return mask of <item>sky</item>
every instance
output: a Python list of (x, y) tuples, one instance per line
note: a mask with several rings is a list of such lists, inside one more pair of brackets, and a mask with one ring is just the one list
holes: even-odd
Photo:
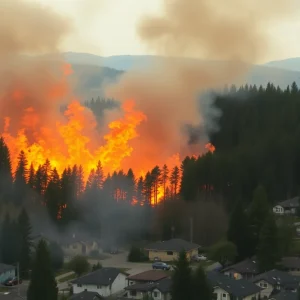
[[(162, 5), (162, 0), (26, 0), (40, 3), (51, 8), (70, 19), (73, 25), (73, 30), (69, 37), (64, 40), (61, 46), (61, 51), (85, 52), (104, 56), (119, 55), (155, 54), (145, 47), (139, 39), (136, 33), (136, 26), (143, 16), (154, 13), (155, 14), (160, 13)], [(300, 19), (291, 18), (290, 20), (280, 21), (267, 29), (272, 40), (270, 49), (262, 59), (262, 62), (293, 57), (300, 57), (300, 44), (298, 40), (300, 29)], [(300, 15), (300, 1), (299, 3), (299, 17)]]

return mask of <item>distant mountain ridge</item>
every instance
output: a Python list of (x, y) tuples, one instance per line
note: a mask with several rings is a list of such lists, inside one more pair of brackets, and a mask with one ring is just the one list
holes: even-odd
[[(166, 58), (158, 56), (142, 55), (122, 55), (106, 57), (85, 53), (67, 52), (63, 54), (66, 60), (73, 65), (74, 73), (74, 77), (77, 77), (77, 83), (76, 92), (85, 99), (93, 97), (102, 96), (103, 92), (103, 87), (107, 84), (116, 82), (124, 72), (135, 69), (143, 69), (155, 62)], [(279, 86), (284, 89), (294, 81), (300, 86), (300, 58), (293, 58), (291, 59), (270, 62), (263, 65), (253, 65), (248, 73), (242, 81), (243, 84), (253, 84), (265, 86), (268, 82), (272, 82), (275, 86)], [(204, 62), (207, 63), (216, 63), (214, 62)], [(229, 84), (234, 83), (236, 82), (230, 82)]]

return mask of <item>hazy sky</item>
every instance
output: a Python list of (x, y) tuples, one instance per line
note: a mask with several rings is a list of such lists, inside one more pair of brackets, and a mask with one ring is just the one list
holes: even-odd
[[(137, 22), (146, 14), (157, 13), (160, 11), (162, 0), (26, 0), (42, 3), (52, 8), (56, 11), (72, 20), (74, 28), (73, 33), (62, 43), (62, 50), (67, 51), (86, 52), (106, 56), (122, 54), (155, 54), (149, 52), (140, 41), (137, 36), (135, 30)], [(300, 29), (300, 16), (297, 20), (293, 19), (283, 22), (278, 22), (274, 27), (274, 23), (268, 30), (272, 39), (271, 50), (266, 53), (265, 61), (300, 56), (300, 43), (298, 42)], [(299, 4), (299, 17), (300, 15), (300, 2)]]

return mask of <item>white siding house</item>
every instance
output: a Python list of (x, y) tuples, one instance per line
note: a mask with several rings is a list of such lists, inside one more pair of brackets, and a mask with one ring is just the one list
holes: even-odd
[(6, 280), (15, 276), (15, 267), (13, 266), (0, 263), (0, 284), (5, 282)]
[(72, 284), (73, 289), (73, 293), (76, 294), (83, 292), (83, 291), (94, 292), (98, 293), (101, 297), (107, 297), (112, 295), (121, 291), (126, 287), (127, 283), (127, 276), (115, 268), (102, 268), (102, 269), (95, 271), (73, 281)]
[[(214, 290), (214, 294), (216, 294), (216, 300), (231, 300), (230, 295), (228, 292), (219, 287), (215, 287)], [(258, 300), (259, 298), (259, 293), (255, 293), (255, 294), (250, 295), (238, 298), (238, 299), (245, 300)]]

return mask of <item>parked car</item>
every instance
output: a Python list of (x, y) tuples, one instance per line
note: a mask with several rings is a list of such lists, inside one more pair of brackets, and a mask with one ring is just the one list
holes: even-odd
[(196, 255), (192, 257), (192, 260), (195, 261), (206, 261), (207, 259), (207, 257), (203, 255)]
[(154, 257), (154, 262), (157, 262), (162, 260), (158, 257)]
[(154, 269), (169, 270), (170, 270), (171, 266), (163, 262), (155, 262), (152, 264), (152, 268)]
[[(4, 283), (5, 286), (11, 286), (18, 285), (18, 278), (16, 277), (12, 277), (14, 278), (8, 278)], [(23, 283), (22, 282), (22, 279), (19, 279), (19, 284)]]

